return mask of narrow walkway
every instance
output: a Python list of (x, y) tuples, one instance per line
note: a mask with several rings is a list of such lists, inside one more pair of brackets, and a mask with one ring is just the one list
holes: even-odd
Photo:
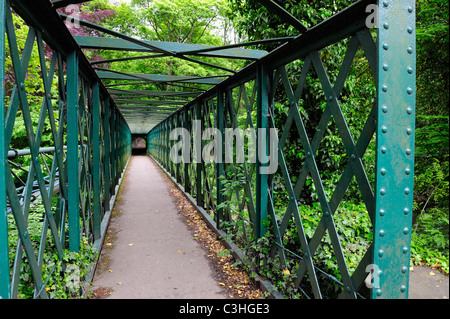
[(205, 252), (193, 238), (191, 233), (179, 216), (177, 209), (170, 196), (166, 178), (155, 163), (148, 156), (132, 156), (119, 193), (95, 274), (91, 291), (99, 298), (209, 298), (213, 299), (226, 298), (227, 294), (214, 278), (214, 271), (207, 258)]

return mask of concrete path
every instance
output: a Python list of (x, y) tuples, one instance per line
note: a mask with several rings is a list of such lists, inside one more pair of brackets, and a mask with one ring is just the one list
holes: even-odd
[(207, 258), (205, 252), (193, 238), (187, 227), (179, 217), (177, 209), (170, 196), (166, 177), (148, 156), (132, 156), (115, 206), (94, 278), (91, 291), (99, 298), (201, 298), (218, 299), (227, 297), (225, 290), (214, 278), (214, 271)]
[(410, 271), (409, 292), (409, 299), (449, 299), (449, 277), (442, 274), (439, 271), (424, 267), (414, 266), (412, 271)]

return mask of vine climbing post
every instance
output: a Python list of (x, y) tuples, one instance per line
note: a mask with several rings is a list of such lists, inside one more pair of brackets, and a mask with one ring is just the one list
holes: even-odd
[(396, 1), (388, 0), (379, 0), (378, 4), (379, 16), (379, 24), (377, 41), (378, 59), (377, 103), (378, 107), (376, 136), (377, 137), (376, 174), (374, 238), (373, 248), (374, 282), (379, 283), (372, 288), (372, 298), (408, 298), (408, 293), (411, 235), (413, 192), (415, 101), (415, 2), (411, 0)]

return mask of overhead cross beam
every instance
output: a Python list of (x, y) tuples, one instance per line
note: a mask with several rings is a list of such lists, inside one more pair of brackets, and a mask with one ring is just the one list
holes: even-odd
[(185, 43), (179, 43), (159, 41), (144, 41), (142, 42), (148, 44), (148, 47), (138, 43), (134, 43), (126, 39), (89, 36), (73, 36), (81, 48), (128, 51), (145, 52), (160, 53), (155, 49), (150, 49), (149, 46), (172, 52), (173, 54), (182, 55), (193, 55), (214, 57), (236, 59), (243, 59), (256, 60), (267, 54), (267, 51), (261, 50), (252, 50), (239, 48), (235, 46), (231, 47), (223, 47)]

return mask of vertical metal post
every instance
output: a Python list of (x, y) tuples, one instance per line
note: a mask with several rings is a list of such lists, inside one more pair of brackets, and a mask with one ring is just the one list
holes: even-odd
[(93, 143), (92, 147), (93, 155), (92, 171), (93, 177), (93, 211), (94, 233), (94, 240), (101, 238), (100, 194), (100, 107), (99, 84), (95, 82), (92, 89), (93, 99), (92, 122), (92, 135)]
[(111, 148), (110, 153), (110, 173), (111, 171), (110, 180), (110, 190), (111, 194), (114, 194), (115, 190), (114, 188), (116, 184), (116, 167), (117, 159), (116, 136), (116, 111), (114, 108), (110, 108), (110, 144)]
[[(6, 178), (6, 156), (7, 152), (4, 135), (5, 129), (5, 95), (4, 84), (2, 83), (0, 87), (0, 299), (5, 299), (10, 298), (10, 284), (9, 261), (8, 228), (7, 217)], [(2, 0), (0, 3), (0, 78), (4, 80), (5, 72), (5, 18), (6, 2)]]
[(110, 161), (110, 110), (109, 99), (107, 98), (104, 102), (104, 116), (103, 120), (104, 136), (104, 193), (105, 191), (104, 198), (104, 203), (105, 211), (110, 211), (110, 200), (111, 196), (110, 189), (111, 179), (110, 166), (111, 168)]
[(198, 141), (194, 141), (194, 144), (199, 142), (199, 149), (196, 150), (197, 161), (196, 168), (197, 177), (196, 178), (196, 187), (197, 185), (196, 197), (197, 205), (203, 208), (204, 204), (202, 184), (202, 176), (203, 164), (201, 151), (202, 147), (202, 142), (201, 135), (203, 131), (202, 108), (202, 102), (195, 104), (197, 120), (200, 122), (200, 128), (197, 128), (197, 132), (193, 133), (197, 135), (200, 134), (200, 136), (197, 136)]
[(415, 2), (411, 0), (394, 1), (390, 0), (378, 1), (379, 17), (379, 24), (377, 40), (378, 60), (378, 82), (377, 92), (378, 96), (377, 133), (375, 211), (374, 240), (373, 244), (374, 286), (372, 290), (372, 298), (408, 298), (408, 292), (413, 195), (414, 141), (415, 117)]
[(78, 158), (79, 154), (78, 135), (78, 64), (78, 58), (76, 52), (74, 51), (67, 56), (67, 156), (68, 178), (68, 213), (69, 235), (69, 249), (72, 251), (79, 251), (80, 247), (80, 221), (79, 198), (79, 162)]
[[(192, 192), (191, 191), (191, 185), (190, 180), (189, 167), (190, 163), (186, 162), (185, 164), (184, 162), (184, 191), (188, 193)], [(183, 110), (184, 116), (184, 128), (188, 130), (190, 132), (189, 136), (191, 136), (191, 134), (189, 124), (189, 112), (191, 112), (187, 109)], [(166, 142), (168, 139), (169, 135), (165, 135)], [(189, 147), (191, 147), (190, 144)]]
[[(224, 201), (223, 190), (223, 180), (219, 177), (225, 176), (223, 159), (224, 161), (224, 154), (223, 156), (224, 148), (222, 144), (220, 147), (216, 148), (215, 153), (219, 149), (221, 153), (215, 156), (217, 160), (216, 167), (217, 179), (216, 181), (217, 199), (216, 205), (220, 205)], [(222, 138), (224, 135), (224, 92), (218, 89), (217, 98), (217, 105), (215, 122), (215, 126), (219, 131)], [(216, 219), (217, 227), (221, 228), (220, 224), (223, 219), (223, 208), (217, 209)], [(222, 140), (221, 138), (223, 145), (223, 137)]]
[[(257, 71), (257, 76), (256, 80), (257, 84), (257, 126), (258, 130), (257, 135), (257, 148), (256, 171), (256, 216), (255, 225), (256, 239), (261, 238), (267, 232), (267, 228), (263, 223), (268, 217), (268, 175), (261, 173), (260, 168), (267, 164), (261, 162), (262, 158), (266, 157), (268, 149), (268, 135), (269, 98), (269, 76), (265, 65), (260, 65)], [(266, 138), (261, 138), (261, 134), (264, 130), (266, 133)]]

